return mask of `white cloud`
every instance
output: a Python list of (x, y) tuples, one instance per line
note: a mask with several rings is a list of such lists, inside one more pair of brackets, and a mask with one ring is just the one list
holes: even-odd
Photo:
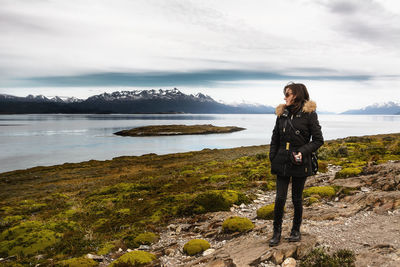
[[(394, 98), (400, 98), (395, 88), (399, 83), (400, 56), (397, 45), (400, 41), (400, 3), (394, 0), (365, 1), (357, 0), (340, 1), (314, 0), (279, 1), (209, 0), (198, 1), (190, 0), (116, 0), (44, 1), (0, 0), (0, 88), (0, 92), (49, 92), (61, 95), (68, 91), (77, 96), (95, 94), (82, 87), (78, 95), (75, 89), (39, 88), (6, 88), (13, 84), (13, 79), (35, 76), (56, 76), (111, 72), (186, 72), (217, 69), (228, 70), (248, 70), (272, 72), (288, 75), (373, 75), (376, 79), (365, 81), (305, 81), (326, 110), (340, 111), (347, 107), (368, 104), (373, 100), (386, 100), (386, 92)], [(286, 81), (235, 81), (236, 85), (221, 82), (218, 88), (204, 88), (205, 92), (217, 99), (240, 101), (240, 95), (246, 95), (244, 100), (253, 101), (252, 95), (260, 95), (263, 103), (274, 104), (281, 102), (281, 96), (275, 95), (275, 88), (281, 88)], [(252, 88), (254, 94), (240, 93), (242, 84), (245, 89)], [(367, 92), (384, 92), (376, 98)], [(340, 107), (332, 104), (332, 98), (341, 102)], [(394, 75), (389, 82), (380, 76)], [(338, 96), (343, 93), (350, 96), (343, 100)], [(200, 87), (192, 88), (193, 92), (203, 91)], [(91, 89), (97, 92), (103, 88)], [(119, 89), (115, 87), (106, 90)]]

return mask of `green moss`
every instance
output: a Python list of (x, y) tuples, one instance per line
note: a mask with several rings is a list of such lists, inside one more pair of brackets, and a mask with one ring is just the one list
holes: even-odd
[(220, 163), (214, 160), (211, 161), (206, 164), (211, 167), (214, 166), (216, 166)]
[(194, 208), (193, 206), (193, 211), (196, 213), (212, 212), (219, 211), (225, 211), (229, 210), (230, 206), (233, 204), (240, 204), (248, 201), (248, 198), (242, 193), (232, 190), (210, 190), (200, 194), (196, 196), (193, 202)]
[(319, 201), (319, 199), (315, 197), (311, 196), (312, 197), (309, 197), (307, 201), (307, 205), (311, 205), (315, 203), (318, 203)]
[(356, 192), (356, 188), (347, 187), (343, 187), (341, 191), (342, 194), (345, 195), (352, 195), (355, 190)]
[(44, 251), (48, 248), (55, 245), (56, 243), (60, 241), (62, 235), (51, 230), (45, 229), (45, 226), (41, 223), (37, 221), (30, 221), (26, 222), (23, 222), (18, 225), (11, 228), (2, 232), (0, 236), (0, 255), (5, 256), (17, 255), (24, 256), (31, 256)]
[(24, 200), (20, 202), (17, 208), (22, 214), (28, 214), (38, 212), (45, 208), (47, 205), (43, 203), (37, 203), (33, 200)]
[(77, 230), (78, 229), (78, 225), (76, 222), (72, 221), (54, 221), (56, 222), (51, 222), (47, 224), (46, 223), (46, 228), (53, 231), (60, 232), (64, 232), (68, 231)]
[(6, 225), (4, 226), (10, 225), (14, 223), (22, 220), (23, 218), (23, 216), (17, 215), (13, 216), (7, 216), (2, 219), (1, 218), (0, 225)]
[(97, 262), (92, 259), (87, 258), (83, 257), (78, 257), (80, 258), (73, 258), (59, 262), (59, 263), (61, 266), (72, 267), (91, 267), (98, 266), (98, 262)]
[(4, 267), (24, 267), (23, 265), (18, 263), (12, 262), (1, 262), (1, 266)]
[(6, 214), (13, 214), (15, 210), (15, 207), (5, 206), (1, 207), (0, 206), (0, 211), (4, 212)]
[(128, 208), (124, 208), (126, 209), (121, 209), (116, 212), (120, 215), (129, 215), (130, 213), (130, 209)]
[(262, 207), (257, 210), (257, 218), (264, 219), (272, 220), (274, 216), (274, 204), (270, 204)]
[(132, 266), (139, 266), (151, 263), (152, 261), (156, 260), (156, 256), (153, 254), (148, 252), (142, 251), (133, 251), (123, 255), (115, 261), (110, 264), (109, 267), (115, 267), (121, 264), (121, 266), (128, 266), (125, 264), (129, 264)]
[(93, 229), (98, 230), (100, 230), (106, 228), (109, 224), (109, 220), (105, 218), (101, 218), (99, 219), (92, 225)]
[(356, 261), (355, 255), (352, 251), (348, 250), (339, 250), (332, 255), (328, 253), (322, 248), (316, 248), (303, 258), (300, 262), (300, 267), (318, 267), (322, 266), (337, 267), (355, 267), (355, 259)]
[(272, 180), (270, 180), (262, 184), (261, 189), (268, 191), (273, 190), (276, 188), (276, 182)]
[(329, 198), (334, 196), (336, 192), (335, 191), (334, 187), (330, 186), (322, 186), (318, 187), (311, 187), (304, 190), (303, 193), (304, 197), (309, 197), (314, 195), (318, 195), (322, 197), (329, 197)]
[(98, 255), (105, 255), (111, 252), (112, 252), (113, 249), (115, 249), (115, 245), (112, 243), (105, 243), (107, 244), (103, 244), (103, 245), (97, 252)]
[(137, 247), (141, 245), (150, 245), (154, 243), (158, 240), (159, 236), (154, 233), (150, 232), (140, 233), (134, 240), (134, 244), (135, 243)]
[(227, 219), (223, 222), (222, 227), (223, 232), (227, 233), (232, 232), (243, 232), (251, 230), (254, 228), (254, 225), (248, 218), (235, 216)]
[(183, 250), (185, 253), (191, 256), (194, 255), (201, 253), (211, 247), (208, 241), (201, 239), (194, 239), (192, 240), (191, 240), (184, 245)]
[(228, 176), (226, 175), (219, 174), (217, 175), (211, 175), (210, 178), (209, 176), (207, 180), (211, 182), (218, 182), (223, 181), (228, 179)]
[(193, 176), (196, 172), (193, 170), (185, 170), (180, 173), (182, 176), (189, 177)]
[(269, 173), (270, 173), (267, 167), (263, 164), (263, 165), (252, 168), (246, 172), (246, 174), (250, 181), (251, 180), (262, 180), (269, 177)]
[(351, 177), (359, 175), (362, 171), (362, 169), (361, 168), (357, 168), (349, 167), (350, 168), (345, 168), (335, 174), (335, 178), (344, 178)]

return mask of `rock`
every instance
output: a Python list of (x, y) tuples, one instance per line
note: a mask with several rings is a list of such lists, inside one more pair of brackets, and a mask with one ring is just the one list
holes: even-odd
[(132, 252), (134, 250), (128, 249), (127, 248), (127, 252)]
[(232, 259), (225, 260), (223, 259), (217, 259), (211, 262), (204, 266), (209, 267), (236, 267), (236, 264), (234, 264)]
[(146, 245), (140, 245), (138, 249), (139, 250), (150, 250), (150, 246)]
[(164, 254), (168, 256), (173, 256), (175, 253), (175, 249), (169, 248), (168, 248), (164, 250)]
[(284, 262), (282, 263), (281, 267), (296, 267), (296, 260), (294, 258), (288, 257), (290, 258), (286, 258)]
[(122, 252), (123, 251), (121, 247), (120, 249), (119, 247), (118, 252)]
[(393, 202), (389, 202), (384, 204), (383, 205), (378, 207), (374, 209), (374, 212), (378, 213), (376, 214), (381, 214), (381, 215), (386, 213), (386, 212), (391, 210), (393, 207)]
[(170, 224), (169, 226), (168, 224), (168, 228), (167, 226), (168, 230), (172, 231), (176, 231), (175, 230), (177, 226), (174, 224)]
[(180, 234), (182, 230), (182, 226), (180, 225), (176, 228), (176, 232), (175, 230), (176, 234)]
[(282, 250), (277, 250), (273, 252), (271, 260), (276, 264), (278, 264), (282, 263), (284, 258), (284, 254)]
[[(45, 255), (39, 254), (41, 255), (36, 255), (35, 258), (36, 260), (40, 260), (44, 258)], [(0, 260), (1, 262), (1, 258)]]
[(370, 189), (366, 187), (362, 187), (359, 189), (363, 192), (370, 192)]
[(208, 249), (203, 252), (203, 256), (207, 256), (213, 254), (215, 251), (215, 249)]
[(96, 261), (102, 262), (104, 260), (104, 256), (102, 256), (91, 254), (90, 253), (86, 255), (86, 258), (92, 259)]
[(300, 242), (296, 242), (290, 243), (286, 241), (282, 241), (278, 246), (270, 248), (270, 247), (258, 258), (253, 261), (250, 265), (256, 266), (262, 262), (267, 261), (271, 261), (276, 264), (280, 264), (287, 258), (293, 258), (300, 259), (306, 255), (311, 252), (311, 251), (315, 246), (317, 242), (317, 237), (306, 233), (302, 235), (302, 239)]

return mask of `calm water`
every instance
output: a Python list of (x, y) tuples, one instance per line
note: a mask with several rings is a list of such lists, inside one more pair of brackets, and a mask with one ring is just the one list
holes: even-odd
[[(275, 115), (253, 114), (213, 114), (190, 115), (186, 114), (162, 115), (74, 115), (56, 114), (54, 115), (0, 115), (0, 172), (27, 168), (42, 165), (53, 165), (68, 162), (79, 162), (93, 159), (103, 160), (125, 155), (140, 155), (150, 153), (163, 154), (199, 150), (206, 148), (226, 148), (265, 144), (269, 143), (275, 121)], [(362, 115), (319, 115), (325, 140), (349, 136), (357, 136), (382, 133), (391, 133), (400, 132), (400, 116)], [(112, 134), (117, 131), (142, 126), (160, 124), (212, 124), (218, 126), (237, 126), (246, 128), (245, 131), (223, 134), (153, 137), (123, 137)]]

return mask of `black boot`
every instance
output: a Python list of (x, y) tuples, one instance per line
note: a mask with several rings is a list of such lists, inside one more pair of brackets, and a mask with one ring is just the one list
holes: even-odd
[(301, 240), (301, 235), (300, 231), (296, 229), (292, 229), (289, 237), (285, 239), (288, 240), (290, 242), (297, 242)]
[(281, 227), (277, 227), (277, 228), (274, 227), (273, 237), (269, 240), (269, 245), (270, 247), (277, 246), (279, 244), (281, 237)]

